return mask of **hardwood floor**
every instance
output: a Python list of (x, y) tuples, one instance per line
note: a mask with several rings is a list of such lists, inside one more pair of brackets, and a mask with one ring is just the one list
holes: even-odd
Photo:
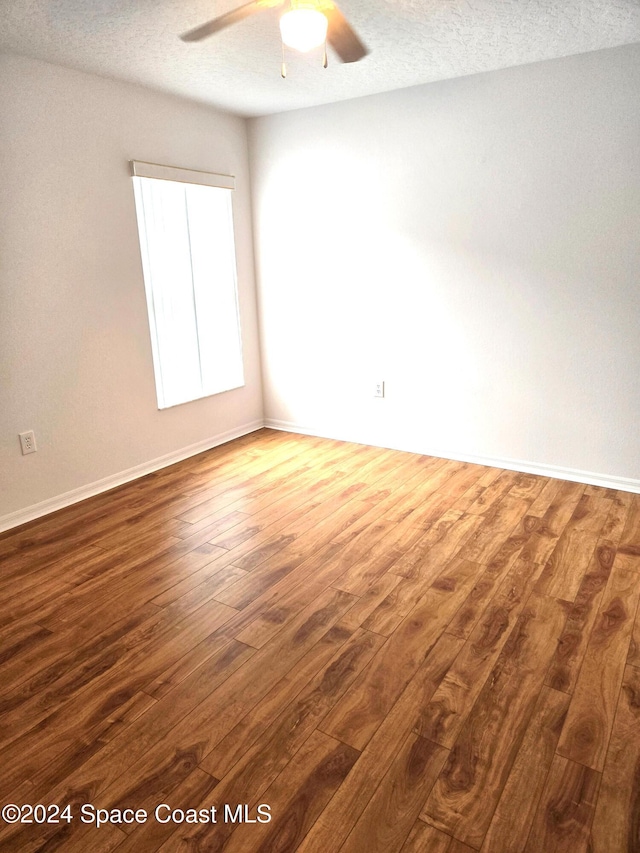
[[(40, 809), (23, 825), (0, 821), (0, 851), (183, 853), (188, 851), (338, 853), (639, 853), (640, 844), (640, 495), (365, 446), (262, 430), (0, 536), (0, 735), (1, 739), (0, 803), (70, 806), (71, 822), (45, 823)], [(104, 826), (82, 821), (82, 804), (112, 811)], [(118, 822), (126, 809), (147, 811), (137, 822)]]

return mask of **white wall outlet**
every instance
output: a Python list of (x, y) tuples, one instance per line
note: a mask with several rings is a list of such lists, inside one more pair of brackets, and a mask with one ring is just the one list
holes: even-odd
[(19, 436), (23, 456), (37, 451), (34, 431), (31, 431), (20, 433)]
[(374, 397), (383, 398), (385, 395), (385, 385), (384, 381), (380, 381), (375, 383), (374, 388)]

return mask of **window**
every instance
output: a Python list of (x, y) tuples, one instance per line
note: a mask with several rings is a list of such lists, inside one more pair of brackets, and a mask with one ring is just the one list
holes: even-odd
[(237, 281), (231, 198), (234, 181), (231, 177), (133, 162), (133, 177), (143, 271), (147, 301), (158, 405), (161, 409), (242, 386), (244, 382), (237, 294)]

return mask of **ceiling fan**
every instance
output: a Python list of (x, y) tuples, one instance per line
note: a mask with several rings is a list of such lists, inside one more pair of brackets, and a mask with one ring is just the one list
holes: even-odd
[(181, 35), (182, 40), (188, 42), (200, 41), (231, 25), (244, 19), (264, 9), (285, 6), (285, 10), (280, 20), (280, 25), (283, 45), (303, 51), (328, 43), (343, 63), (357, 62), (369, 53), (367, 49), (334, 2), (330, 0), (252, 0), (241, 6)]

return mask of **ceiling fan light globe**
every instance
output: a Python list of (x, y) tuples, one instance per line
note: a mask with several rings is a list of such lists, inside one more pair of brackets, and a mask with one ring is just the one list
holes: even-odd
[(328, 23), (326, 16), (318, 10), (303, 8), (296, 8), (284, 13), (280, 19), (280, 26), (282, 41), (286, 46), (304, 53), (325, 43)]

